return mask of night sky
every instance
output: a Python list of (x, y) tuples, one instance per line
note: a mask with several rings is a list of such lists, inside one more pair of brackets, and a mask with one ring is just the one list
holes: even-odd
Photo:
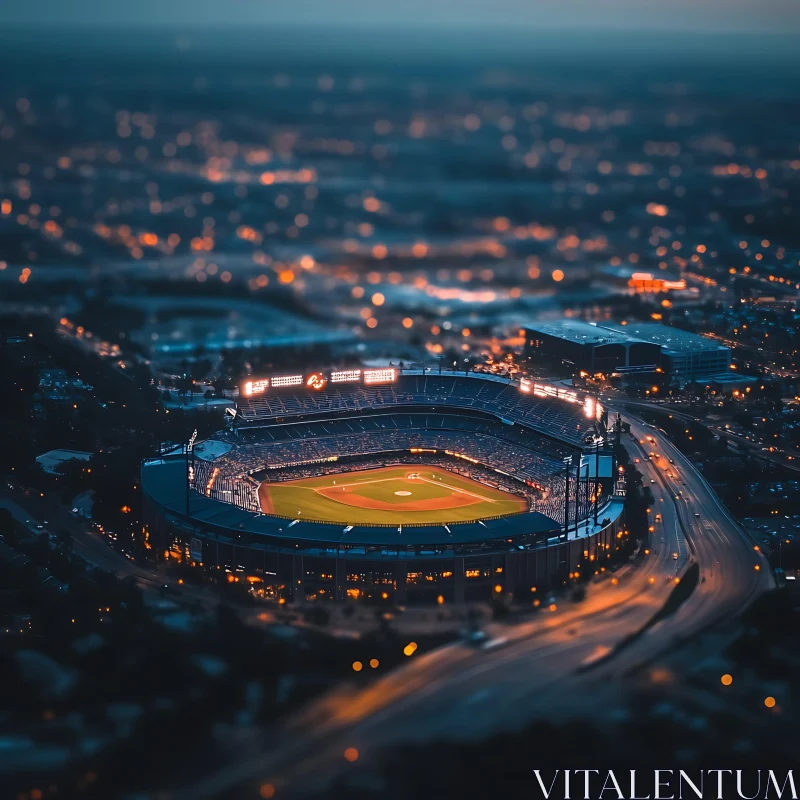
[(793, 0), (553, 0), (407, 0), (402, 3), (377, 2), (373, 0), (299, 0), (289, 3), (272, 0), (138, 0), (134, 3), (110, 3), (105, 0), (11, 0), (0, 7), (0, 24), (23, 26), (153, 26), (180, 27), (185, 26), (304, 25), (375, 26), (404, 25), (414, 27), (521, 27), (533, 30), (578, 28), (629, 30), (646, 29), (711, 33), (720, 32), (797, 32), (800, 28), (800, 5)]

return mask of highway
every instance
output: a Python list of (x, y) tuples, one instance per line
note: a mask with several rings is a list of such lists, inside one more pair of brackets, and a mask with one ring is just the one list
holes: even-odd
[(646, 444), (638, 446), (649, 452), (657, 452), (656, 459), (636, 465), (649, 467), (646, 477), (657, 481), (651, 488), (657, 496), (656, 487), (661, 486), (662, 507), (672, 506), (672, 515), (676, 517), (689, 549), (688, 556), (700, 565), (700, 583), (690, 599), (674, 617), (673, 622), (679, 625), (683, 636), (687, 636), (725, 618), (739, 614), (754, 600), (758, 593), (772, 587), (772, 580), (767, 562), (690, 461), (656, 428), (629, 418), (632, 437)]
[(678, 419), (708, 425), (710, 431), (736, 448), (759, 460), (777, 465), (796, 472), (800, 470), (800, 451), (783, 442), (783, 447), (771, 453), (763, 442), (749, 440), (740, 435), (719, 425), (715, 426), (704, 422), (694, 414), (666, 405), (651, 405), (644, 401), (615, 399), (621, 406), (620, 411), (626, 416), (624, 408), (635, 410), (648, 410), (662, 414), (668, 414)]
[[(586, 601), (539, 613), (534, 620), (520, 625), (489, 628), (495, 645), (486, 650), (459, 643), (409, 660), (408, 664), (362, 690), (342, 690), (311, 705), (251, 755), (175, 794), (177, 798), (212, 798), (238, 788), (244, 797), (253, 796), (261, 783), (270, 782), (283, 796), (299, 797), (322, 790), (353, 767), (343, 754), (351, 747), (358, 751), (357, 763), (364, 768), (384, 749), (400, 742), (476, 738), (521, 727), (539, 715), (563, 719), (571, 712), (605, 708), (621, 691), (620, 676), (677, 647), (689, 637), (737, 615), (772, 584), (768, 565), (695, 468), (656, 428), (628, 417), (633, 439), (626, 444), (656, 499), (651, 518), (663, 514), (647, 545), (649, 552), (636, 566), (628, 565), (590, 589)], [(700, 564), (699, 585), (677, 611), (632, 639), (649, 624), (691, 562)], [(659, 453), (655, 459), (644, 458), (650, 452)]]
[[(64, 530), (72, 536), (73, 552), (90, 565), (123, 578), (133, 578), (144, 593), (145, 602), (163, 605), (165, 598), (162, 591), (166, 588), (171, 590), (170, 601), (212, 610), (218, 605), (218, 599), (214, 593), (202, 588), (179, 584), (176, 578), (150, 564), (138, 564), (111, 546), (99, 531), (86, 520), (71, 513), (48, 497), (26, 496), (17, 488), (0, 488), (0, 507), (7, 508), (14, 518), (34, 534), (39, 534), (43, 528), (51, 531)], [(256, 617), (259, 612), (252, 610), (247, 610), (248, 617)]]
[[(211, 798), (230, 793), (256, 797), (258, 786), (268, 781), (285, 797), (300, 797), (323, 789), (354, 766), (343, 756), (348, 747), (358, 750), (357, 765), (368, 768), (381, 750), (401, 742), (485, 737), (494, 732), (517, 729), (539, 716), (564, 719), (571, 713), (599, 711), (623, 696), (620, 676), (681, 645), (688, 638), (740, 613), (761, 592), (772, 586), (768, 565), (693, 466), (656, 428), (626, 415), (632, 435), (625, 443), (655, 498), (651, 519), (663, 515), (646, 544), (647, 554), (592, 583), (583, 603), (562, 603), (519, 625), (491, 625), (486, 628), (491, 646), (484, 648), (458, 643), (409, 659), (407, 664), (365, 687), (346, 686), (310, 705), (271, 736), (250, 741), (246, 753), (212, 775), (197, 775), (197, 783), (171, 794), (176, 798)], [(53, 509), (47, 516), (73, 533), (76, 552), (91, 562), (121, 574), (133, 574), (142, 587), (157, 591), (162, 578), (132, 563), (106, 545), (102, 537), (71, 516)], [(676, 613), (647, 628), (692, 561), (700, 566), (700, 583)], [(201, 603), (208, 599), (200, 589), (195, 600)]]

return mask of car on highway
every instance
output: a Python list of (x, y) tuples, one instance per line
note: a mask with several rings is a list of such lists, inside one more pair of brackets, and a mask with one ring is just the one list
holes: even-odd
[(481, 647), (488, 640), (488, 636), (486, 632), (480, 629), (464, 631), (464, 639), (467, 644), (477, 647)]
[(673, 552), (672, 557), (673, 560), (678, 560), (678, 552)]
[(507, 637), (495, 637), (484, 642), (480, 649), (486, 650), (490, 650), (498, 648), (508, 644), (509, 639), (508, 641)]
[(700, 517), (700, 513), (695, 513), (695, 517), (699, 519)]

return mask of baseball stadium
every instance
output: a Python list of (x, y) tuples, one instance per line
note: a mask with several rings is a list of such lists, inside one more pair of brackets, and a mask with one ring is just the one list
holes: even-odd
[(622, 520), (605, 410), (593, 397), (580, 397), (573, 389), (479, 373), (383, 367), (317, 371), (245, 380), (224, 429), (203, 442), (191, 441), (178, 452), (145, 461), (142, 470), (147, 534), (156, 546), (194, 565), (223, 570), (258, 587), (260, 593), (290, 601), (390, 600), (398, 604), (479, 601), (498, 593), (519, 594), (549, 587), (587, 563), (607, 559)]

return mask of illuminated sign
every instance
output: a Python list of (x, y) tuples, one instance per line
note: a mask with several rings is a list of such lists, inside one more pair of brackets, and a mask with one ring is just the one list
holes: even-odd
[(359, 382), (361, 378), (361, 369), (356, 370), (335, 371), (330, 374), (330, 381), (333, 383)]
[(306, 382), (307, 387), (317, 391), (324, 389), (328, 381), (326, 377), (321, 373), (313, 373), (307, 377)]
[(534, 394), (540, 397), (553, 397), (571, 403), (577, 403), (581, 402), (578, 394), (574, 391), (559, 388), (549, 385), (533, 383), (531, 385)]
[(364, 370), (364, 383), (367, 384), (394, 382), (396, 378), (396, 370), (392, 368), (385, 368), (383, 369), (378, 369)]
[(448, 455), (471, 462), (472, 463), (479, 464), (480, 462), (479, 460), (457, 452), (449, 450), (443, 451)]
[(687, 287), (685, 280), (672, 281), (656, 277), (653, 274), (645, 272), (634, 272), (630, 277), (628, 281), (628, 285), (634, 288), (647, 292), (657, 292), (673, 290), (683, 290)]
[(271, 383), (272, 387), (275, 388), (299, 385), (303, 385), (304, 379), (302, 375), (297, 375), (293, 376), (283, 376), (272, 378)]
[(269, 386), (269, 379), (263, 379), (256, 381), (249, 381), (244, 384), (242, 393), (247, 397), (263, 393)]
[(247, 381), (241, 385), (241, 396), (250, 397), (266, 392), (269, 388), (275, 389), (287, 387), (304, 385), (310, 389), (318, 391), (324, 389), (328, 382), (335, 383), (361, 383), (368, 384), (391, 383), (397, 379), (397, 370), (393, 368), (362, 369), (341, 370), (332, 372), (327, 375), (321, 372), (310, 373), (306, 376), (300, 375), (288, 375)]

